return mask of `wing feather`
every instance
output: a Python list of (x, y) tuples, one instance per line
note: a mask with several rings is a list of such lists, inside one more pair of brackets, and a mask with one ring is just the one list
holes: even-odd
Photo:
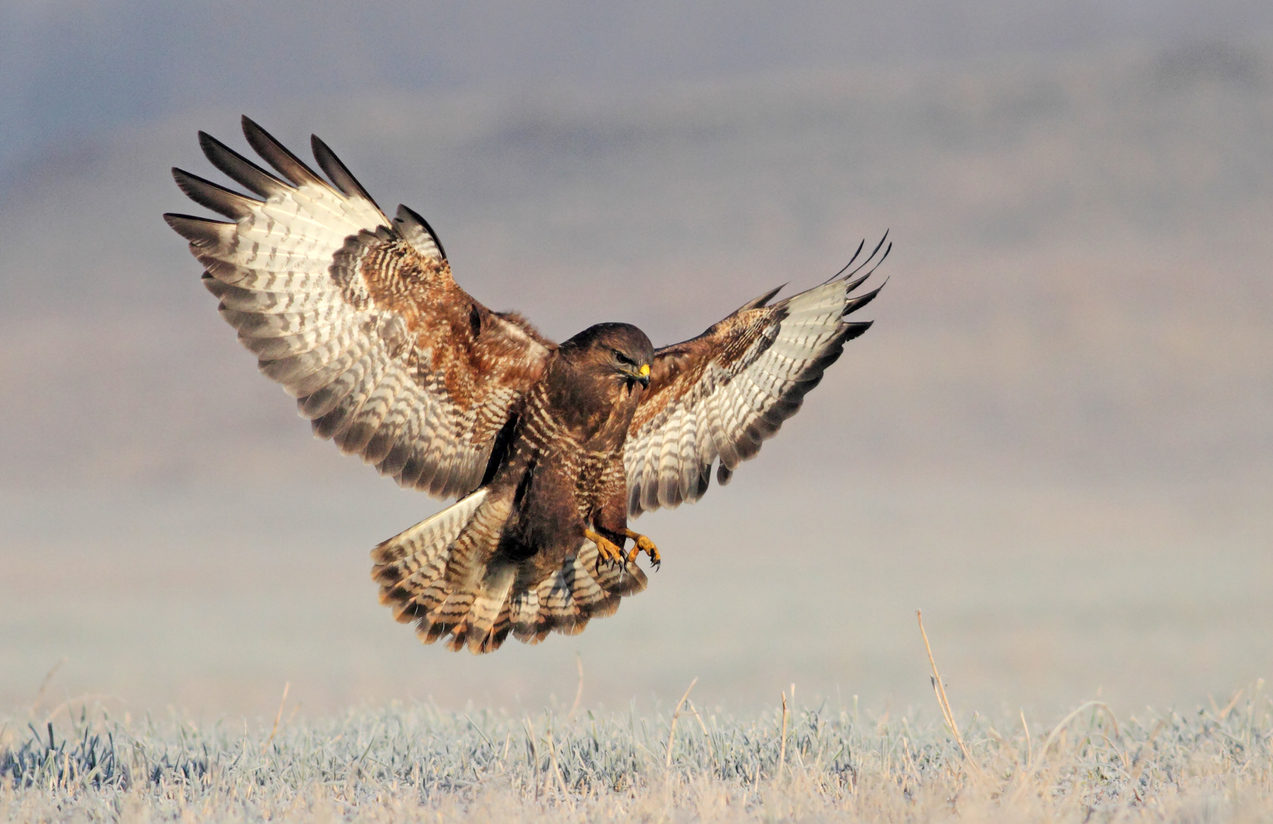
[(869, 255), (858, 263), (863, 244), (848, 265), (824, 284), (772, 304), (777, 289), (750, 301), (698, 337), (656, 350), (649, 388), (629, 428), (624, 457), (630, 514), (697, 500), (707, 490), (714, 464), (720, 484), (726, 483), (740, 462), (754, 456), (764, 441), (801, 407), (804, 395), (819, 383), (825, 369), (839, 357), (845, 342), (863, 333), (871, 323), (845, 320), (846, 316), (868, 304), (880, 290), (856, 291), (888, 255), (887, 234)]
[(202, 131), (198, 141), (211, 164), (252, 194), (243, 194), (179, 169), (172, 172), (180, 189), (195, 202), (230, 221), (171, 214), (164, 216), (205, 266), (204, 284), (219, 299), (221, 314), (257, 358), (261, 371), (284, 386), (319, 436), (333, 439), (342, 451), (356, 454), (405, 486), (421, 488), (441, 497), (468, 493), (481, 481), (497, 434), (519, 399), (540, 375), (554, 346), (518, 316), (492, 312), (456, 285), (440, 241), (425, 219), (403, 206), (390, 221), (336, 155), (318, 137), (311, 140), (315, 158), (326, 179), (251, 120), (242, 119), (247, 142), (273, 171), (258, 165)]
[(316, 160), (323, 171), (342, 193), (351, 198), (363, 200), (379, 208), (372, 197), (353, 175), (345, 165), (326, 144), (316, 135), (311, 135), (311, 147)]
[(248, 142), (256, 152), (296, 187), (319, 186), (330, 188), (326, 182), (313, 170), (251, 119), (244, 116), (242, 120), (243, 131)]
[(283, 181), (233, 150), (206, 132), (200, 131), (198, 135), (199, 144), (205, 155), (214, 166), (241, 185), (263, 198), (286, 191), (288, 187)]

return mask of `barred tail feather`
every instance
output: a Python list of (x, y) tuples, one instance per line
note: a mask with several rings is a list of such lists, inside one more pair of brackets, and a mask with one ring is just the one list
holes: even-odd
[(484, 653), (496, 650), (510, 633), (524, 642), (537, 643), (551, 631), (574, 634), (582, 631), (591, 618), (613, 614), (622, 596), (643, 590), (648, 578), (634, 563), (598, 565), (598, 551), (592, 541), (584, 541), (577, 552), (563, 559), (561, 565), (545, 574), (532, 560), (519, 562), (497, 553), (500, 531), (511, 510), (511, 502), (489, 497), (484, 488), (374, 548), (372, 578), (380, 584), (380, 602), (392, 607), (397, 621), (416, 623), (418, 636), (427, 644), (444, 639), (450, 649)]
[(375, 547), (370, 554), (374, 563), (372, 577), (380, 586), (380, 602), (394, 607), (396, 620), (405, 623), (425, 616), (445, 599), (446, 591), (436, 586), (443, 580), (450, 557), (452, 545), (472, 519), (474, 514), (487, 495), (487, 490), (480, 489), (474, 493)]
[(527, 582), (513, 594), (509, 611), (510, 631), (521, 641), (533, 644), (543, 640), (551, 630), (571, 635), (581, 633), (592, 618), (610, 616), (617, 610), (621, 597), (643, 591), (648, 583), (647, 575), (633, 562), (615, 566), (607, 562), (598, 564), (598, 549), (592, 541), (584, 541), (575, 555), (566, 558), (558, 569), (540, 580)]
[(472, 653), (488, 652), (498, 648), (508, 633), (509, 594), (515, 581), (516, 571), (511, 563), (496, 559), (483, 578), (481, 587), (471, 605), (467, 615), (453, 631), (451, 645), (454, 650), (466, 645)]

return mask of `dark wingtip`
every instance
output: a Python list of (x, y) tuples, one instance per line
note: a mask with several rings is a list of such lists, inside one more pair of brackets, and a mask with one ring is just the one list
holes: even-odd
[(264, 132), (264, 129), (256, 122), (246, 114), (242, 114), (240, 118), (241, 128), (245, 136), (250, 138), (251, 134), (255, 132)]
[(198, 144), (206, 156), (211, 151), (215, 151), (216, 147), (221, 145), (219, 141), (209, 133), (203, 130), (199, 130), (197, 134)]
[[(859, 261), (865, 246), (865, 239), (860, 240), (858, 247), (845, 265), (823, 283), (829, 283), (838, 279), (847, 280), (858, 278), (849, 286), (850, 290), (867, 278), (881, 265), (891, 252), (892, 244), (888, 239), (891, 230), (886, 228), (880, 240), (870, 253)], [(857, 276), (865, 270), (865, 274)]]
[(842, 316), (846, 316), (864, 307), (873, 301), (883, 287), (883, 283), (881, 286), (870, 291), (853, 297), (845, 301)]
[(277, 177), (246, 158), (206, 132), (199, 131), (199, 144), (206, 157), (214, 166), (247, 189), (264, 198), (268, 197), (287, 185)]
[(172, 173), (177, 186), (192, 200), (200, 205), (236, 220), (240, 219), (252, 213), (254, 207), (259, 205), (259, 201), (255, 201), (239, 193), (178, 168), (173, 168)]
[(184, 229), (193, 222), (211, 222), (206, 219), (180, 213), (173, 213), (169, 212), (162, 215), (166, 223), (173, 229), (184, 236), (187, 236)]
[(846, 342), (858, 337), (865, 333), (872, 325), (874, 321), (863, 321), (859, 322), (846, 323), (842, 342)]
[(346, 195), (360, 197), (370, 203), (383, 213), (379, 206), (368, 192), (327, 144), (315, 134), (311, 134), (311, 150), (320, 168), (337, 187)]
[(416, 228), (423, 231), (437, 248), (439, 254), (443, 260), (448, 260), (444, 247), (437, 234), (425, 218), (409, 207), (399, 203), (396, 215), (395, 222), (401, 223), (408, 222), (416, 224)]
[(312, 169), (274, 137), (248, 116), (242, 115), (241, 123), (246, 139), (253, 149), (285, 178), (297, 187), (312, 184), (326, 185), (325, 181)]
[(783, 283), (767, 292), (749, 301), (738, 308), (733, 314), (744, 311), (760, 308), (765, 306), (783, 289), (789, 284)]
[(829, 283), (844, 276), (854, 265), (865, 246), (865, 239), (863, 238), (847, 263), (843, 265), (841, 269), (837, 271), (822, 283)]

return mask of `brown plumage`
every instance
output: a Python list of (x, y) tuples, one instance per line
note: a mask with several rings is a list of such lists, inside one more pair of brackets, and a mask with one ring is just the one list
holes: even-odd
[(890, 251), (884, 240), (864, 259), (819, 286), (772, 304), (776, 289), (744, 305), (694, 339), (656, 349), (639, 329), (627, 324), (597, 324), (558, 345), (544, 338), (519, 315), (488, 310), (455, 283), (442, 246), (427, 223), (404, 206), (391, 222), (330, 149), (315, 137), (311, 143), (324, 179), (246, 117), (242, 121), (248, 143), (275, 171), (267, 171), (202, 132), (199, 142), (212, 164), (253, 194), (245, 195), (174, 168), (174, 179), (192, 200), (229, 218), (230, 222), (173, 214), (164, 215), (205, 267), (204, 282), (265, 373), (291, 393), (316, 432), (404, 485), (460, 501), (373, 549), (373, 576), (399, 621), (414, 622), (426, 643), (448, 637), (450, 647), (488, 653), (510, 634), (534, 643), (551, 631), (579, 633), (591, 618), (612, 614), (622, 596), (645, 588), (648, 579), (636, 563), (639, 552), (661, 560), (651, 540), (628, 529), (627, 518), (648, 510), (698, 499), (708, 488), (713, 466), (721, 483), (792, 415), (848, 341), (871, 324), (844, 320), (879, 291), (854, 292)]

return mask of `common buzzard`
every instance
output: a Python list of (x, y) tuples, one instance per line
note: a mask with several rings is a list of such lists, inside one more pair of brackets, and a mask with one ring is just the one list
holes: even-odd
[(316, 434), (361, 457), (401, 485), (460, 500), (371, 551), (381, 599), (427, 643), (448, 636), (451, 649), (491, 652), (509, 635), (534, 643), (551, 631), (579, 633), (591, 618), (614, 613), (622, 596), (642, 590), (648, 582), (636, 559), (643, 552), (656, 567), (661, 559), (654, 542), (627, 527), (629, 516), (698, 499), (707, 490), (714, 465), (720, 484), (791, 416), (849, 340), (870, 327), (844, 318), (870, 301), (878, 290), (855, 292), (892, 248), (884, 242), (823, 284), (773, 303), (778, 288), (748, 302), (695, 338), (655, 349), (642, 331), (625, 323), (598, 323), (559, 345), (543, 337), (520, 315), (489, 310), (457, 285), (442, 245), (426, 221), (403, 205), (390, 221), (327, 145), (314, 136), (312, 150), (326, 180), (246, 116), (241, 123), (248, 143), (274, 170), (269, 172), (202, 131), (198, 140), (209, 161), (251, 194), (240, 193), (176, 168), (174, 178), (184, 194), (229, 222), (169, 213), (164, 217), (206, 268), (202, 282), (220, 301), (220, 312), (268, 375), (294, 396)]

